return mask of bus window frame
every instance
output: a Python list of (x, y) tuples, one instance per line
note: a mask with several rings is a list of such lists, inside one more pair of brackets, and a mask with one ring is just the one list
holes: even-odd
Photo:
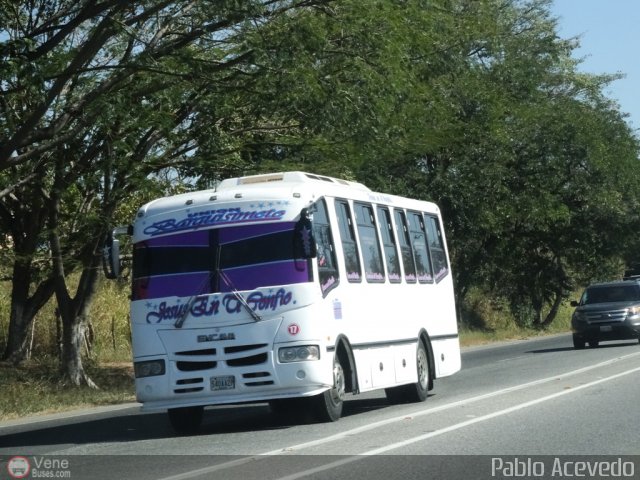
[[(312, 226), (317, 247), (317, 252), (316, 261), (318, 281), (323, 298), (339, 285), (340, 281), (340, 270), (337, 258), (336, 245), (328, 207), (325, 197), (319, 199), (315, 202), (310, 210), (313, 215)], [(319, 224), (315, 214), (318, 212), (319, 204), (323, 210), (323, 214), (327, 223), (323, 223)], [(320, 264), (323, 256), (328, 259), (332, 266), (325, 270)], [(326, 228), (326, 233), (329, 244), (324, 246), (324, 233), (318, 230), (321, 228)], [(330, 282), (331, 277), (326, 274), (331, 275), (331, 271), (333, 274), (334, 282)], [(323, 285), (326, 275), (326, 281)]]
[[(401, 255), (394, 224), (392, 210), (388, 205), (382, 204), (377, 204), (375, 210), (384, 260), (384, 266), (386, 270), (386, 275), (390, 283), (402, 283), (403, 273)], [(390, 264), (388, 253), (388, 248), (392, 248), (396, 258), (398, 278), (393, 278), (391, 273)], [(391, 242), (390, 244), (385, 243), (385, 235), (382, 233), (384, 228)]]
[[(345, 275), (349, 283), (361, 283), (363, 278), (362, 269), (362, 263), (360, 255), (360, 248), (358, 244), (358, 239), (354, 227), (354, 215), (348, 200), (341, 198), (336, 198), (334, 202), (337, 222), (337, 228), (340, 240), (342, 251), (342, 259), (344, 263), (345, 271)], [(350, 273), (348, 270), (347, 253), (345, 248), (345, 241), (343, 234), (342, 218), (346, 219), (347, 223), (345, 226), (350, 239), (346, 242), (348, 245), (352, 244), (355, 249), (355, 257), (357, 265), (357, 271)], [(343, 217), (342, 212), (346, 213), (346, 217)], [(357, 274), (357, 278), (353, 277), (353, 274)], [(341, 211), (341, 207), (345, 207), (345, 209)]]
[[(380, 235), (377, 224), (377, 220), (375, 216), (375, 209), (373, 204), (367, 202), (357, 201), (353, 202), (356, 231), (360, 245), (360, 252), (362, 256), (362, 266), (364, 270), (364, 277), (367, 283), (386, 283), (386, 274), (380, 240)], [(377, 258), (372, 259), (379, 264), (379, 272), (369, 271), (367, 264), (370, 257), (365, 257), (363, 234), (367, 232), (361, 229), (368, 229), (373, 232), (373, 240), (372, 244), (375, 248), (375, 253), (377, 253)], [(361, 222), (358, 214), (360, 208), (363, 215), (368, 214), (369, 218), (370, 224), (365, 219)], [(371, 243), (369, 238), (365, 238), (367, 244)], [(374, 278), (377, 273), (382, 278)]]

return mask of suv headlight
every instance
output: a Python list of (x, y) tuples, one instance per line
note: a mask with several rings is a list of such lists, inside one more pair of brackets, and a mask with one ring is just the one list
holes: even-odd
[(578, 322), (582, 322), (585, 321), (585, 317), (583, 313), (577, 311), (573, 313), (573, 320)]
[(628, 316), (635, 316), (640, 314), (640, 305), (636, 305), (629, 308), (628, 312)]
[(280, 363), (286, 363), (319, 360), (320, 354), (319, 345), (303, 345), (305, 346), (287, 347), (283, 347), (278, 350), (278, 359)]

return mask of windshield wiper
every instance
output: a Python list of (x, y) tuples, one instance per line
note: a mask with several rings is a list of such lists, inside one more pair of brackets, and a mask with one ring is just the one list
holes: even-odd
[(187, 302), (185, 310), (183, 313), (176, 321), (174, 324), (175, 329), (176, 328), (182, 328), (183, 325), (189, 315), (192, 306), (196, 299), (197, 299), (198, 295), (195, 295), (190, 298), (188, 304)]
[[(240, 293), (226, 273), (220, 268), (221, 245), (217, 247), (216, 272), (219, 276), (231, 290), (231, 292), (239, 303), (241, 304), (256, 322), (261, 321), (262, 317), (258, 313), (253, 310)], [(178, 318), (174, 324), (174, 328), (181, 328), (190, 314), (190, 311), (194, 303), (200, 295), (194, 295), (189, 300), (182, 315)], [(201, 287), (203, 287), (205, 283), (211, 281), (211, 275), (209, 275), (202, 283)]]
[(222, 246), (218, 245), (217, 254), (216, 271), (220, 277), (231, 290), (231, 292), (236, 299), (240, 303), (256, 322), (261, 321), (262, 317), (258, 313), (252, 309), (245, 299), (240, 293), (226, 273), (220, 267), (220, 261)]
[[(201, 294), (197, 294), (190, 297), (189, 301), (187, 302), (186, 307), (182, 315), (178, 318), (174, 324), (174, 328), (181, 328), (189, 315), (191, 309), (196, 300), (201, 296)], [(210, 273), (201, 283), (197, 291), (203, 292), (206, 283), (211, 282), (212, 273)]]
[(231, 292), (234, 296), (247, 311), (256, 322), (261, 321), (262, 317), (258, 313), (253, 310), (233, 284), (230, 278), (221, 270), (218, 271), (219, 275), (231, 290)]

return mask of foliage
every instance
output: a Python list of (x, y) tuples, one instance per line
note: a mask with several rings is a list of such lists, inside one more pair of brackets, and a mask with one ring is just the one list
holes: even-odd
[(581, 74), (570, 55), (579, 42), (560, 39), (547, 0), (341, 0), (248, 0), (191, 2), (175, 0), (81, 2), (38, 0), (21, 4), (0, 0), (0, 200), (1, 258), (13, 265), (1, 274), (13, 282), (5, 356), (21, 361), (32, 320), (53, 293), (74, 353), (79, 356), (77, 340), (92, 318), (90, 307), (95, 292), (100, 251), (106, 233), (116, 225), (130, 222), (140, 205), (157, 196), (208, 186), (227, 176), (298, 168), (360, 181), (374, 189), (436, 201), (444, 212), (459, 302), (478, 289), (503, 302), (521, 325), (547, 328), (573, 288), (599, 278), (613, 278), (640, 255), (639, 143), (616, 105), (603, 96), (603, 88), (618, 76)]

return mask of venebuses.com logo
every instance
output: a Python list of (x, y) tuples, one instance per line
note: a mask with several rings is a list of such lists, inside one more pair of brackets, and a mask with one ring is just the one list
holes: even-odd
[(22, 456), (13, 456), (8, 461), (6, 467), (9, 476), (14, 479), (33, 478), (71, 478), (69, 459), (52, 458), (40, 456), (36, 456), (29, 458)]

